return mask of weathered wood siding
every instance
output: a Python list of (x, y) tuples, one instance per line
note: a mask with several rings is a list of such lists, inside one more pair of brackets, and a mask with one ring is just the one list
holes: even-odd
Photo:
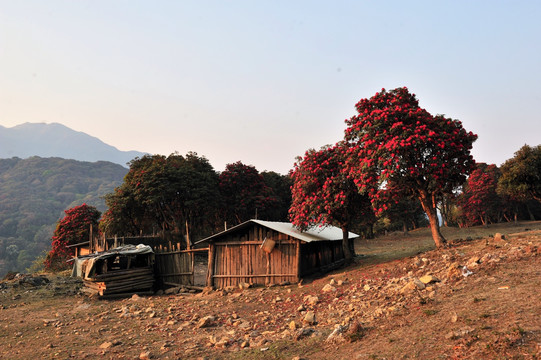
[[(211, 284), (219, 288), (230, 286), (236, 286), (242, 282), (257, 284), (282, 283), (287, 281), (294, 282), (298, 280), (298, 272), (297, 249), (298, 240), (292, 239), (286, 235), (257, 225), (226, 236), (214, 242), (213, 261), (209, 262), (213, 268), (211, 272)], [(260, 248), (265, 238), (276, 241), (275, 247), (270, 254)]]
[(343, 264), (345, 260), (341, 241), (318, 241), (320, 242), (302, 243), (300, 251), (301, 255), (300, 264), (300, 276), (304, 276), (316, 272), (325, 272), (330, 270)]
[(193, 251), (186, 250), (182, 251), (166, 251), (161, 252), (159, 251), (155, 252), (155, 265), (154, 269), (158, 288), (165, 288), (169, 286), (184, 285), (194, 285), (194, 255)]

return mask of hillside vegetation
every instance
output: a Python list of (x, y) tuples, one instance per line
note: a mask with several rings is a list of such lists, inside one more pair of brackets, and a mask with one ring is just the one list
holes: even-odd
[(56, 222), (64, 215), (63, 211), (77, 205), (84, 203), (95, 206), (101, 211), (106, 210), (103, 196), (121, 184), (127, 169), (114, 163), (101, 161), (92, 163), (58, 158), (48, 158), (33, 157), (26, 159), (15, 158), (7, 159), (0, 159), (0, 277), (8, 271), (22, 271), (31, 265), (32, 261), (50, 247), (51, 238)]

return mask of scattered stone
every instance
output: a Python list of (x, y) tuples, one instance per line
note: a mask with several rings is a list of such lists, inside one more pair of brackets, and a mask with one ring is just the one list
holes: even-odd
[(322, 289), (322, 292), (335, 292), (336, 290), (336, 288), (330, 284), (326, 284)]
[(289, 327), (291, 330), (295, 330), (297, 329), (297, 325), (295, 321), (294, 320), (289, 323)]
[(467, 327), (454, 331), (449, 332), (445, 337), (447, 338), (445, 339), (458, 339), (463, 337), (469, 334), (474, 331), (474, 328), (472, 327)]
[(501, 242), (505, 240), (506, 240), (506, 236), (505, 235), (500, 233), (496, 233), (494, 236), (494, 242)]
[(252, 325), (247, 321), (243, 321), (237, 326), (241, 329), (251, 329), (252, 327)]
[(223, 348), (228, 346), (230, 341), (231, 340), (226, 337), (223, 337), (223, 338), (216, 342), (215, 345), (216, 347), (220, 347)]
[(165, 295), (170, 295), (177, 294), (181, 291), (181, 287), (173, 287), (166, 289), (164, 292)]
[(408, 294), (414, 292), (417, 287), (413, 281), (410, 281), (400, 289), (400, 293), (403, 294)]
[(412, 281), (419, 290), (424, 290), (426, 286), (425, 283), (424, 283), (417, 278), (414, 278)]
[(311, 335), (315, 332), (315, 330), (311, 328), (301, 328), (295, 333), (294, 338), (297, 341), (303, 338), (307, 337)]
[(202, 318), (201, 318), (196, 326), (196, 328), (205, 328), (211, 326), (215, 320), (215, 317), (213, 316), (206, 316)]
[(432, 275), (424, 275), (419, 279), (422, 283), (427, 284), (433, 283), (436, 282), (440, 282), (440, 280), (434, 276)]
[(460, 266), (458, 262), (454, 262), (448, 267), (447, 272), (447, 278), (451, 280), (455, 280), (459, 279), (462, 275), (462, 271)]
[(307, 311), (304, 317), (303, 322), (304, 323), (311, 325), (315, 324), (316, 322), (316, 317), (314, 311)]
[(316, 305), (319, 301), (319, 297), (314, 295), (308, 295), (304, 297), (304, 301), (307, 305), (312, 306)]
[(347, 327), (342, 325), (336, 325), (335, 328), (331, 334), (327, 337), (326, 342), (331, 342), (333, 343), (345, 341), (345, 339), (343, 335), (344, 333), (347, 329)]
[(141, 360), (147, 360), (152, 358), (151, 353), (149, 351), (145, 351), (140, 353), (139, 358)]
[(111, 342), (106, 342), (102, 343), (99, 347), (101, 349), (107, 349), (113, 346), (113, 343)]
[(245, 290), (250, 288), (252, 285), (248, 283), (244, 282), (240, 282), (239, 285), (238, 285), (241, 290)]
[(246, 348), (250, 346), (250, 344), (248, 340), (245, 340), (241, 342), (240, 347), (244, 349), (245, 348)]
[(470, 258), (466, 264), (467, 267), (471, 269), (477, 268), (479, 266), (481, 258), (478, 256), (472, 256), (474, 257)]

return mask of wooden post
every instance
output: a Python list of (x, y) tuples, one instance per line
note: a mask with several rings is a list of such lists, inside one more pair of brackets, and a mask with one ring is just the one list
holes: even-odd
[(190, 250), (191, 249), (191, 245), (190, 241), (189, 232), (188, 222), (186, 218), (186, 236), (187, 250)]
[(301, 245), (299, 240), (296, 240), (296, 262), (297, 268), (296, 272), (297, 276), (297, 282), (300, 282), (301, 278), (301, 262), (300, 249), (300, 245)]
[(93, 232), (93, 228), (92, 224), (90, 224), (89, 241), (89, 253), (90, 253), (94, 252), (92, 250)]
[[(271, 256), (270, 253), (266, 253), (267, 264), (266, 267), (266, 274), (269, 275), (271, 274), (271, 265), (270, 260)], [(272, 277), (268, 276), (266, 278), (266, 284), (269, 284), (271, 280), (271, 278)]]
[(211, 287), (214, 286), (213, 279), (214, 273), (215, 253), (215, 245), (212, 243), (209, 244), (208, 259), (208, 263), (207, 278), (206, 285)]

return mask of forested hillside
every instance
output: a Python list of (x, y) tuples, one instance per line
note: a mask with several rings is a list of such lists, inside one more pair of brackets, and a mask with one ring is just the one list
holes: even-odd
[(0, 277), (8, 271), (24, 271), (34, 259), (50, 247), (51, 238), (56, 222), (64, 215), (63, 211), (74, 206), (84, 203), (95, 206), (102, 212), (106, 209), (103, 196), (121, 184), (124, 176), (128, 170), (122, 166), (109, 162), (85, 162), (55, 158), (32, 157), (27, 159), (14, 158), (8, 159), (0, 159)]

